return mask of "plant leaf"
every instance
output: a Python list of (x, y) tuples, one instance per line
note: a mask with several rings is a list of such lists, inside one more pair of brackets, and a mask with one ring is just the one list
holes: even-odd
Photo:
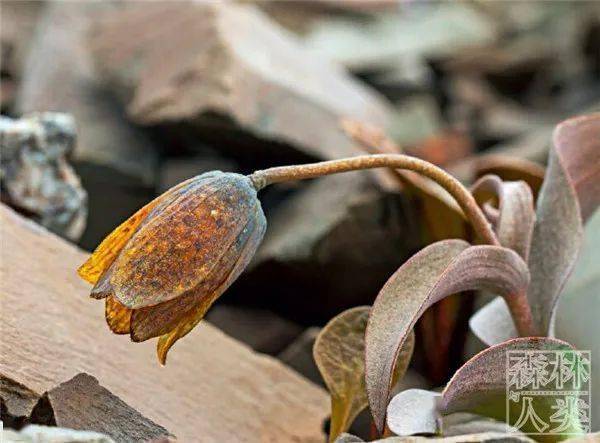
[[(574, 351), (573, 347), (565, 341), (543, 337), (526, 337), (510, 340), (486, 349), (472, 358), (457, 371), (444, 390), (438, 405), (438, 411), (443, 414), (448, 414), (458, 412), (469, 412), (484, 415), (499, 420), (506, 421), (506, 407), (507, 403), (506, 374), (508, 351), (514, 350), (547, 351)], [(534, 407), (536, 414), (547, 423), (551, 422), (548, 418), (556, 411), (552, 408), (555, 398), (551, 396), (536, 396)], [(509, 423), (515, 423), (521, 412), (518, 403), (511, 408), (511, 415)], [(572, 417), (573, 423), (567, 432), (580, 433), (581, 429), (576, 417)], [(521, 430), (525, 432), (540, 432), (531, 426), (531, 421), (527, 421)], [(573, 352), (572, 358), (580, 358)]]
[(397, 435), (403, 436), (417, 434), (434, 434), (438, 433), (439, 425), (439, 418), (436, 404), (441, 394), (435, 392), (418, 389), (410, 389), (397, 394), (390, 402), (387, 409), (387, 424), (390, 430)]
[(495, 175), (486, 175), (478, 180), (472, 187), (473, 196), (481, 207), (491, 197), (498, 200), (498, 212), (493, 223), (499, 240), (502, 245), (515, 251), (525, 260), (527, 260), (535, 221), (535, 215), (532, 191), (524, 181), (503, 181)]
[(532, 279), (528, 295), (534, 319), (541, 335), (547, 335), (552, 328), (555, 308), (560, 293), (574, 265), (581, 244), (582, 234), (582, 214), (584, 218), (594, 211), (600, 200), (600, 113), (568, 120), (558, 125), (554, 132), (554, 148), (550, 152), (549, 164), (537, 204), (537, 219), (533, 233), (529, 267)]
[(469, 435), (490, 433), (517, 436), (524, 436), (517, 429), (503, 422), (471, 413), (456, 413), (444, 416), (439, 413), (437, 405), (442, 393), (417, 389), (409, 389), (395, 396), (388, 407), (388, 415), (387, 422), (390, 430), (400, 436), (408, 436), (416, 434), (438, 434), (447, 437), (463, 437)]
[[(395, 181), (396, 187), (404, 188), (409, 195), (414, 195), (420, 218), (422, 229), (423, 245), (446, 239), (458, 238), (469, 240), (471, 231), (462, 211), (454, 199), (438, 184), (414, 172), (396, 169), (385, 170)], [(428, 365), (428, 374), (431, 379), (445, 379), (449, 350), (449, 339), (443, 341), (439, 339), (452, 336), (458, 320), (458, 314), (464, 301), (456, 293), (456, 297), (446, 298), (423, 315), (420, 325), (417, 326), (422, 337), (422, 345)], [(368, 152), (373, 154), (402, 153), (402, 149), (379, 129), (364, 123), (344, 118), (341, 122), (342, 129)]]
[[(373, 440), (369, 443), (432, 443), (470, 443), (535, 443), (535, 441), (523, 435), (510, 433), (492, 432), (485, 432), (481, 433), (471, 434), (439, 438), (430, 438), (422, 436), (414, 436), (406, 437), (394, 436), (381, 439)], [(334, 443), (366, 443), (361, 438), (348, 434), (342, 434)], [(591, 442), (596, 440), (577, 440), (580, 443)], [(568, 443), (575, 443), (575, 440), (569, 440)]]
[[(364, 364), (365, 333), (370, 307), (365, 306), (348, 309), (335, 317), (325, 326), (316, 339), (313, 349), (313, 357), (331, 395), (331, 401), (332, 409), (329, 442), (333, 441), (342, 433), (347, 431), (356, 417), (368, 404), (365, 385)], [(396, 363), (394, 378), (394, 383), (401, 379), (407, 368), (412, 355), (414, 344), (414, 334), (410, 334), (403, 346)]]
[(475, 164), (475, 173), (476, 177), (482, 177), (486, 175), (497, 175), (501, 180), (508, 181), (525, 181), (528, 185), (536, 198), (543, 183), (545, 170), (543, 166), (529, 160), (512, 156), (496, 154), (490, 154), (479, 157)]
[[(581, 243), (581, 221), (577, 218), (576, 200), (579, 200), (581, 212), (586, 217), (590, 216), (598, 204), (600, 180), (600, 113), (568, 120), (557, 127), (554, 137), (556, 149), (551, 151), (551, 164), (547, 171), (547, 184), (538, 203), (538, 220), (535, 225), (535, 238), (532, 238), (532, 247), (535, 252), (529, 263), (532, 276), (528, 297), (532, 308), (534, 319), (544, 335), (554, 336), (552, 324), (557, 300), (562, 287), (567, 279)], [(508, 308), (500, 299), (496, 299), (478, 311), (470, 320), (471, 330), (485, 343), (490, 346), (517, 336)]]
[(396, 357), (410, 331), (425, 309), (446, 296), (467, 290), (485, 289), (506, 296), (524, 291), (527, 286), (529, 277), (526, 265), (514, 251), (501, 247), (484, 245), (480, 246), (470, 246), (467, 242), (460, 240), (446, 240), (432, 244), (416, 254), (396, 271), (381, 290), (371, 310), (366, 332), (366, 384), (369, 402), (376, 426), (381, 432), (385, 421), (386, 409), (390, 396), (393, 369)]
[(597, 443), (600, 439), (600, 432), (593, 432), (582, 436), (572, 437), (565, 441), (565, 443)]
[(568, 119), (557, 126), (554, 132), (554, 144), (572, 185), (576, 191), (583, 221), (587, 220), (600, 203), (600, 112)]
[(442, 434), (447, 437), (474, 434), (489, 433), (489, 432), (518, 435), (521, 434), (520, 431), (504, 422), (474, 414), (466, 413), (457, 413), (444, 416), (442, 416), (440, 421)]
[[(600, 311), (600, 298), (597, 293), (600, 286), (600, 237), (600, 211), (596, 211), (586, 224), (583, 244), (575, 268), (566, 285), (557, 307), (556, 320), (556, 337), (567, 341), (579, 349), (589, 350), (591, 354), (591, 362), (592, 372), (590, 381), (594, 391), (600, 384), (600, 323), (597, 318)], [(600, 423), (600, 395), (592, 395), (592, 402), (590, 406), (590, 419), (592, 424)]]
[(502, 297), (497, 297), (481, 308), (470, 318), (469, 323), (470, 328), (479, 339), (488, 346), (492, 346), (519, 336), (518, 335), (514, 322), (505, 301)]

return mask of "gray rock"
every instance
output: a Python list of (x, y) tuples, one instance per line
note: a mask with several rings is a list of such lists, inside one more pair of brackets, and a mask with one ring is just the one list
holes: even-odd
[(68, 160), (76, 145), (75, 123), (71, 115), (58, 113), (32, 114), (16, 120), (0, 116), (0, 175), (4, 201), (54, 232), (71, 240), (78, 240), (86, 226), (87, 208), (87, 195)]
[(234, 172), (238, 171), (237, 166), (234, 162), (218, 156), (194, 155), (195, 156), (176, 157), (166, 158), (160, 162), (160, 169), (158, 183), (158, 191), (161, 193), (174, 186), (190, 178), (203, 173), (215, 170)]
[(427, 138), (439, 134), (443, 128), (443, 124), (437, 103), (431, 95), (422, 94), (409, 98), (396, 106), (392, 114), (389, 134), (391, 138), (401, 146), (413, 146)]
[(498, 38), (498, 28), (493, 18), (465, 3), (424, 4), (415, 4), (410, 8), (399, 8), (396, 14), (388, 12), (380, 14), (373, 20), (365, 20), (348, 18), (332, 20), (326, 19), (314, 26), (311, 32), (305, 37), (308, 46), (356, 71), (383, 70), (393, 68), (405, 57), (438, 57), (467, 47), (488, 44)]

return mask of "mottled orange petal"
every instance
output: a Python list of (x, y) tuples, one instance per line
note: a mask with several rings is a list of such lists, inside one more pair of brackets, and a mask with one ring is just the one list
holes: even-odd
[(207, 297), (192, 311), (183, 319), (176, 328), (165, 334), (160, 337), (157, 344), (157, 353), (159, 361), (162, 365), (166, 365), (166, 358), (169, 350), (175, 342), (189, 333), (203, 318), (210, 307), (217, 297), (212, 295), (211, 297)]
[(255, 213), (243, 231), (233, 247), (239, 250), (239, 255), (235, 264), (232, 270), (225, 280), (212, 294), (206, 295), (200, 300), (196, 308), (187, 314), (173, 330), (159, 338), (157, 345), (157, 353), (159, 361), (162, 365), (166, 364), (167, 353), (174, 343), (192, 330), (202, 319), (205, 315), (207, 311), (214, 302), (232, 283), (247, 266), (257, 249), (264, 235), (266, 228), (266, 223), (261, 208), (255, 208)]
[(78, 270), (78, 274), (85, 280), (92, 284), (96, 284), (102, 274), (113, 262), (121, 250), (150, 211), (157, 205), (157, 198), (138, 211), (113, 231), (105, 238), (88, 259)]
[(124, 305), (134, 309), (157, 305), (191, 292), (204, 282), (213, 282), (206, 288), (209, 294), (223, 281), (217, 278), (217, 266), (228, 251), (234, 251), (230, 247), (240, 236), (250, 217), (259, 205), (252, 183), (247, 177), (238, 174), (222, 173), (194, 182), (178, 199), (144, 223), (123, 249), (115, 263), (115, 269), (111, 279), (117, 299)]
[[(191, 290), (174, 299), (155, 305), (135, 309), (132, 316), (131, 339), (136, 342), (142, 341), (169, 333), (189, 317), (193, 316), (206, 297), (211, 303), (227, 289), (226, 283), (232, 271), (236, 268), (240, 255), (244, 254), (247, 243), (252, 237), (258, 221), (252, 216), (238, 237), (215, 265), (210, 277)], [(251, 244), (257, 245), (256, 241)]]
[(132, 341), (137, 342), (143, 341), (166, 334), (173, 330), (183, 321), (195, 312), (202, 301), (206, 296), (203, 291), (199, 291), (193, 294), (185, 294), (178, 298), (153, 306), (141, 308), (133, 310), (131, 321), (131, 327), (130, 332)]
[(132, 311), (121, 304), (112, 296), (107, 296), (105, 304), (105, 315), (106, 321), (112, 332), (116, 334), (128, 334), (130, 330)]
[(194, 179), (190, 179), (172, 188), (143, 207), (115, 229), (105, 238), (88, 259), (78, 270), (80, 277), (92, 284), (96, 284), (101, 276), (114, 261), (122, 249), (140, 225), (152, 210), (160, 203), (165, 201), (165, 199), (173, 197), (176, 191), (187, 185), (187, 184)]

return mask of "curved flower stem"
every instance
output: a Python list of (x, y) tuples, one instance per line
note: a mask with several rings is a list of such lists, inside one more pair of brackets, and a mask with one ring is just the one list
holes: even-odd
[(278, 167), (257, 171), (249, 176), (257, 190), (261, 189), (270, 184), (312, 178), (344, 172), (384, 167), (396, 169), (407, 169), (421, 174), (435, 181), (454, 197), (477, 233), (483, 241), (489, 244), (498, 246), (499, 242), (491, 226), (469, 191), (456, 179), (440, 168), (426, 161), (410, 156), (399, 154), (372, 154), (309, 164)]

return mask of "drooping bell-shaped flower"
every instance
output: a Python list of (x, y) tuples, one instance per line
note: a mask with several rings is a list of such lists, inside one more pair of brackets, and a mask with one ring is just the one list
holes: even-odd
[(169, 347), (198, 324), (214, 301), (229, 287), (249, 263), (262, 239), (266, 228), (266, 221), (252, 181), (244, 175), (215, 171), (195, 177), (172, 188), (142, 208), (112, 232), (79, 269), (80, 276), (94, 285), (90, 296), (105, 299), (107, 324), (115, 334), (130, 334), (132, 341), (141, 341), (160, 336), (157, 350), (160, 361), (164, 364)]

